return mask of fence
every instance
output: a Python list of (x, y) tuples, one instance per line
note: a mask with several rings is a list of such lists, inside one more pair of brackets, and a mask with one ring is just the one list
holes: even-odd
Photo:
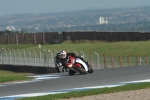
[[(55, 67), (54, 60), (54, 58), (56, 54), (58, 51), (56, 50), (54, 51), (42, 49), (33, 50), (25, 49), (9, 49), (3, 48), (1, 49), (0, 50), (0, 64), (5, 65), (16, 65), (23, 66), (27, 66), (50, 67)], [(73, 53), (74, 51), (77, 55), (81, 55), (83, 56), (85, 60), (90, 61), (88, 62), (92, 65), (93, 69), (98, 69), (113, 68), (122, 67), (135, 66), (148, 65), (149, 63), (149, 59), (148, 55), (141, 56), (135, 55), (137, 56), (129, 56), (131, 55), (125, 56), (120, 56), (122, 55), (116, 56), (112, 56), (100, 55), (96, 52), (92, 53), (88, 53), (88, 54), (83, 52), (83, 51), (78, 52), (74, 50)], [(69, 53), (69, 50), (68, 51)]]
[(150, 39), (150, 33), (148, 32), (141, 33), (139, 32), (62, 32), (61, 34), (58, 32), (40, 32), (38, 33), (19, 34), (3, 35), (0, 35), (0, 44), (47, 44), (52, 44), (61, 43), (62, 41), (69, 40), (73, 41), (78, 40), (91, 40), (108, 41), (146, 41)]
[(0, 35), (0, 44), (47, 44), (45, 43), (49, 44), (60, 43), (62, 41), (62, 37), (61, 37), (60, 33), (56, 32), (48, 32), (42, 33), (44, 32), (40, 32), (38, 33), (30, 33), (26, 34), (28, 33), (24, 34), (14, 34), (6, 35), (8, 34), (4, 35)]
[(94, 40), (107, 41), (111, 41), (109, 42), (116, 41), (146, 41), (150, 39), (150, 33), (148, 32), (96, 32), (92, 31), (94, 32), (63, 32), (62, 34), (63, 36), (63, 40), (71, 40), (75, 41), (76, 40)]

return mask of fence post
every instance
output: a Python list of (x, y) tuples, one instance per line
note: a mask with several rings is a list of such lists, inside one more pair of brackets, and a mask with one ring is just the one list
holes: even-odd
[(148, 65), (148, 55), (144, 55), (146, 56), (146, 65)]
[(26, 56), (25, 51), (26, 50), (22, 49), (23, 53), (23, 58), (24, 66), (26, 61)]
[(47, 52), (44, 48), (43, 50), (45, 54), (44, 57), (44, 65), (45, 67), (48, 60), (48, 68), (49, 66), (49, 62)]
[[(51, 68), (52, 66), (54, 61), (53, 60), (53, 52), (50, 50), (47, 51), (50, 52), (51, 58)], [(49, 57), (49, 59), (50, 59), (50, 58)], [(49, 65), (50, 65), (50, 64), (49, 63)]]
[(111, 58), (112, 68), (114, 68), (114, 57), (111, 55), (110, 54)]
[(36, 66), (36, 51), (32, 49), (32, 50), (34, 54), (34, 61), (33, 65)]
[(59, 53), (57, 52), (59, 51), (55, 50), (56, 53)]
[(42, 64), (41, 59), (41, 49), (37, 51), (39, 51), (39, 61), (38, 66), (40, 66), (41, 62)]
[(91, 53), (89, 53), (90, 65), (94, 65), (92, 63), (92, 58)]
[(17, 45), (18, 43), (18, 34), (15, 34), (15, 41)]
[(84, 57), (84, 52), (83, 51), (79, 51), (82, 53), (83, 59)]
[(31, 67), (31, 54), (30, 50), (26, 50), (28, 51), (29, 60), (29, 64)]
[(130, 55), (128, 55), (128, 66), (130, 66)]
[(5, 52), (5, 59), (4, 64), (7, 64), (7, 57), (6, 59), (7, 55), (6, 51), (7, 53), (6, 49), (2, 48)]
[(45, 35), (43, 31), (42, 36), (42, 43), (45, 44)]
[(138, 64), (139, 67), (140, 65), (140, 58), (138, 54), (135, 56), (137, 56)]
[(120, 67), (124, 67), (122, 65), (122, 56), (119, 54), (120, 66)]
[(19, 58), (18, 56), (19, 60), (19, 65), (23, 64), (22, 63), (21, 54), (20, 55), (20, 50), (18, 48), (18, 52)]
[(103, 54), (104, 58), (104, 67), (106, 70), (106, 56), (107, 55)]
[(34, 44), (36, 44), (36, 34), (34, 33), (33, 32)]
[(12, 47), (12, 49), (14, 52), (14, 62), (15, 60), (14, 64), (16, 65), (16, 52)]
[(77, 51), (74, 50), (74, 51), (76, 54), (77, 55), (78, 55)]
[(98, 69), (100, 69), (99, 62), (99, 57), (98, 53), (95, 52), (96, 56), (97, 55), (96, 59), (97, 58)]
[(11, 50), (9, 49), (8, 48), (10, 55), (9, 54), (10, 64), (12, 64), (12, 61)]

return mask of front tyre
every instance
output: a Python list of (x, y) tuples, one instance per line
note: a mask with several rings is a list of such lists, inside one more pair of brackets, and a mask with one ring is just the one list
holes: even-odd
[(87, 74), (87, 71), (85, 69), (78, 67), (75, 68), (79, 71), (80, 74)]
[(76, 72), (70, 69), (69, 70), (69, 75), (74, 75)]

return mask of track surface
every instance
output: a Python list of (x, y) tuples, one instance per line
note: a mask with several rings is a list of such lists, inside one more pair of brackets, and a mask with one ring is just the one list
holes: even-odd
[(48, 92), (56, 90), (68, 89), (75, 88), (89, 87), (94, 86), (99, 86), (112, 84), (116, 84), (122, 82), (134, 81), (139, 80), (150, 79), (150, 66), (137, 66), (133, 67), (129, 67), (109, 69), (105, 69), (95, 70), (94, 73), (85, 75), (81, 75), (77, 74), (73, 76), (69, 76), (68, 73), (55, 73), (50, 75), (59, 75), (59, 78), (50, 79), (46, 79), (37, 81), (22, 83), (4, 84), (3, 87), (1, 83), (0, 88), (0, 97), (23, 94), (36, 93)]

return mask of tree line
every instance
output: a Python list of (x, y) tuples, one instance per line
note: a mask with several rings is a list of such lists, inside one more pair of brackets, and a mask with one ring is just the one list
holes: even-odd
[(150, 32), (150, 22), (139, 22), (141, 21), (133, 23), (117, 24), (106, 24), (98, 25), (100, 24), (94, 25), (79, 26), (73, 27), (65, 27), (51, 28), (51, 31), (56, 31), (60, 32), (65, 31), (94, 31), (109, 32)]
[(14, 31), (6, 30), (4, 31), (0, 31), (0, 35), (11, 34), (17, 34), (24, 33), (28, 33), (25, 31)]
[(0, 35), (5, 34), (13, 34), (26, 33), (30, 33), (45, 32), (62, 32), (67, 31), (65, 32), (70, 31), (85, 31), (85, 32), (89, 31), (93, 31), (108, 32), (150, 32), (150, 22), (144, 21), (146, 22), (139, 22), (141, 21), (133, 23), (117, 24), (110, 24), (94, 25), (87, 25), (83, 26), (69, 27), (62, 27), (52, 28), (49, 30), (44, 29), (36, 31), (32, 30), (33, 31), (28, 32), (28, 30), (22, 31), (24, 30), (20, 31), (9, 31), (11, 30), (0, 31)]

